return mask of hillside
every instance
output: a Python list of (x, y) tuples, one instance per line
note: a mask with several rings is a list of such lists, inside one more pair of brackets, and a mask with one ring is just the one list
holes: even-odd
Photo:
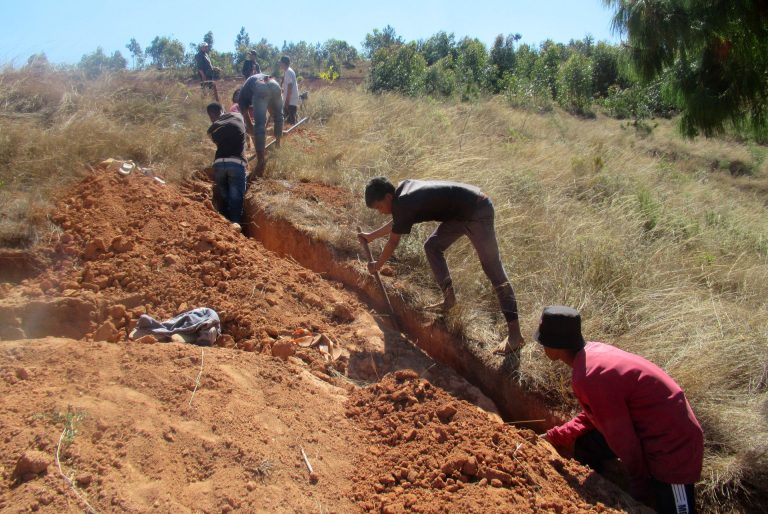
[[(710, 512), (754, 511), (765, 505), (768, 380), (768, 312), (764, 306), (768, 231), (765, 213), (768, 184), (765, 147), (735, 140), (681, 140), (673, 121), (657, 120), (642, 129), (601, 116), (586, 121), (555, 110), (544, 113), (512, 108), (499, 97), (463, 103), (367, 94), (353, 89), (322, 88), (318, 83), (306, 108), (312, 123), (272, 156), (266, 175), (289, 184), (315, 183), (333, 186), (333, 197), (313, 191), (297, 199), (279, 188), (260, 193), (271, 213), (344, 253), (357, 249), (350, 229), (359, 223), (370, 228), (382, 221), (361, 202), (362, 185), (372, 176), (455, 179), (480, 185), (495, 201), (502, 254), (520, 303), (524, 335), (530, 340), (543, 305), (562, 302), (583, 310), (586, 336), (639, 353), (662, 365), (685, 389), (707, 436), (706, 476), (700, 493)], [(139, 255), (152, 255), (147, 269), (132, 259), (90, 263), (87, 268), (109, 286), (141, 291), (153, 313), (171, 316), (184, 305), (215, 301), (234, 316), (225, 325), (235, 341), (253, 339), (253, 349), (270, 347), (261, 330), (319, 329), (340, 340), (355, 340), (355, 331), (333, 323), (324, 307), (326, 294), (350, 303), (358, 313), (366, 313), (365, 299), (356, 298), (304, 270), (290, 260), (280, 261), (296, 290), (279, 290), (289, 303), (274, 310), (265, 297), (257, 303), (268, 315), (245, 308), (274, 274), (272, 253), (261, 269), (259, 248), (232, 265), (249, 273), (197, 289), (207, 269), (197, 258), (198, 250), (185, 246), (199, 223), (190, 219), (178, 235), (166, 234), (172, 210), (191, 218), (214, 214), (187, 207), (186, 201), (200, 203), (207, 186), (161, 201), (145, 197), (146, 185), (137, 182), (130, 191), (144, 208), (140, 215), (125, 198), (105, 206), (89, 187), (108, 187), (87, 168), (107, 157), (134, 159), (179, 184), (207, 165), (213, 150), (203, 136), (207, 124), (199, 91), (183, 84), (156, 80), (151, 74), (105, 77), (88, 83), (75, 77), (6, 73), (3, 77), (0, 153), (0, 240), (5, 245), (36, 245), (55, 253), (72, 247), (70, 268), (43, 252), (30, 267), (45, 270), (28, 284), (3, 286), (3, 302), (65, 296), (70, 283), (94, 283), (79, 274), (60, 278), (59, 273), (83, 273), (77, 262), (88, 240), (102, 231), (135, 237)], [(502, 335), (494, 298), (469, 247), (462, 243), (448, 253), (462, 306), (446, 320), (433, 320), (435, 327), (490, 348)], [(431, 227), (422, 227), (404, 242), (387, 281), (414, 310), (437, 297), (420, 248)], [(514, 383), (561, 411), (573, 407), (564, 370), (550, 366), (535, 343), (526, 346)], [(179, 264), (171, 282), (153, 282), (173, 244), (191, 262)], [(226, 253), (254, 244), (222, 228), (216, 237)], [(7, 474), (19, 450), (34, 439), (19, 426), (9, 455), (3, 465)], [(407, 366), (427, 370), (433, 363), (410, 359), (388, 363), (390, 372)], [(95, 328), (89, 320), (77, 334), (36, 333), (27, 337), (54, 335), (86, 340)], [(64, 204), (92, 214), (67, 227)], [(106, 292), (77, 290), (76, 296), (95, 302)], [(50, 291), (38, 288), (46, 273), (60, 285)], [(109, 278), (128, 271), (138, 278), (116, 285)], [(120, 219), (129, 211), (135, 222), (150, 220), (152, 231)], [(298, 293), (309, 289), (321, 299), (315, 306)], [(211, 349), (215, 356), (240, 355), (240, 349)], [(57, 404), (40, 408), (65, 411), (71, 391)], [(406, 343), (398, 353), (426, 358)], [(376, 362), (364, 379), (370, 381), (383, 371)], [(453, 372), (446, 368), (429, 379), (450, 390), (438, 377)], [(66, 377), (66, 351), (56, 362)], [(85, 177), (78, 191), (63, 190)], [(120, 223), (108, 229), (99, 219)], [(196, 375), (190, 364), (187, 383)]]

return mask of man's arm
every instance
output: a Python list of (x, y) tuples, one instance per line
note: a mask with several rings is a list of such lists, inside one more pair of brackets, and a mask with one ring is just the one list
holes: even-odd
[(554, 446), (565, 449), (571, 449), (577, 438), (595, 428), (583, 410), (582, 412), (569, 421), (564, 424), (549, 430), (545, 433), (545, 438)]
[(382, 251), (379, 257), (378, 261), (372, 262), (368, 264), (369, 272), (374, 273), (380, 271), (393, 254), (399, 244), (402, 235), (395, 233), (390, 233), (389, 239)]
[(241, 90), (238, 104), (246, 126), (246, 130), (249, 134), (253, 134), (253, 122), (250, 116), (250, 105), (251, 107), (253, 93), (252, 88), (253, 80), (247, 79)]
[(378, 229), (372, 232), (368, 233), (361, 233), (357, 235), (367, 242), (372, 242), (378, 239), (389, 235), (391, 232), (393, 224), (393, 220), (390, 221)]

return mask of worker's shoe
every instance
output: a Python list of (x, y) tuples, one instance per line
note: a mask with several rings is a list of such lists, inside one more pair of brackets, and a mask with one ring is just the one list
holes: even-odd
[(525, 344), (525, 341), (520, 331), (519, 320), (508, 322), (508, 336), (504, 341), (493, 353), (497, 355), (502, 355), (519, 354), (520, 351)]

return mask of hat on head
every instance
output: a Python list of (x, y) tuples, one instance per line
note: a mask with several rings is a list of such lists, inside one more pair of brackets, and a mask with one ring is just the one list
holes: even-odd
[(581, 317), (578, 311), (572, 308), (564, 306), (548, 306), (543, 311), (539, 327), (534, 337), (543, 346), (555, 349), (570, 349), (577, 350), (585, 347), (585, 342), (581, 332)]
[(207, 42), (204, 42), (199, 45), (200, 50), (201, 49), (204, 48), (208, 48), (209, 46)]
[(257, 56), (257, 51), (255, 49), (251, 49), (248, 51), (248, 55)]

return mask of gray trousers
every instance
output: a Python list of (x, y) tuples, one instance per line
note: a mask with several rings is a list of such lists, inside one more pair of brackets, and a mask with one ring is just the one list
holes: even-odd
[(266, 117), (268, 111), (274, 123), (274, 133), (277, 140), (280, 141), (282, 135), (283, 125), (283, 105), (281, 88), (274, 80), (269, 82), (256, 84), (252, 101), (254, 114), (254, 134), (255, 148), (257, 152), (264, 152), (266, 144)]
[(452, 286), (452, 281), (444, 253), (456, 240), (463, 236), (467, 236), (470, 240), (477, 253), (483, 269), (495, 291), (506, 321), (510, 322), (519, 319), (514, 291), (510, 283), (501, 260), (495, 232), (494, 219), (495, 215), (493, 205), (489, 198), (479, 203), (475, 212), (469, 221), (452, 221), (442, 222), (425, 242), (424, 247), (426, 256), (439, 287), (444, 291)]

